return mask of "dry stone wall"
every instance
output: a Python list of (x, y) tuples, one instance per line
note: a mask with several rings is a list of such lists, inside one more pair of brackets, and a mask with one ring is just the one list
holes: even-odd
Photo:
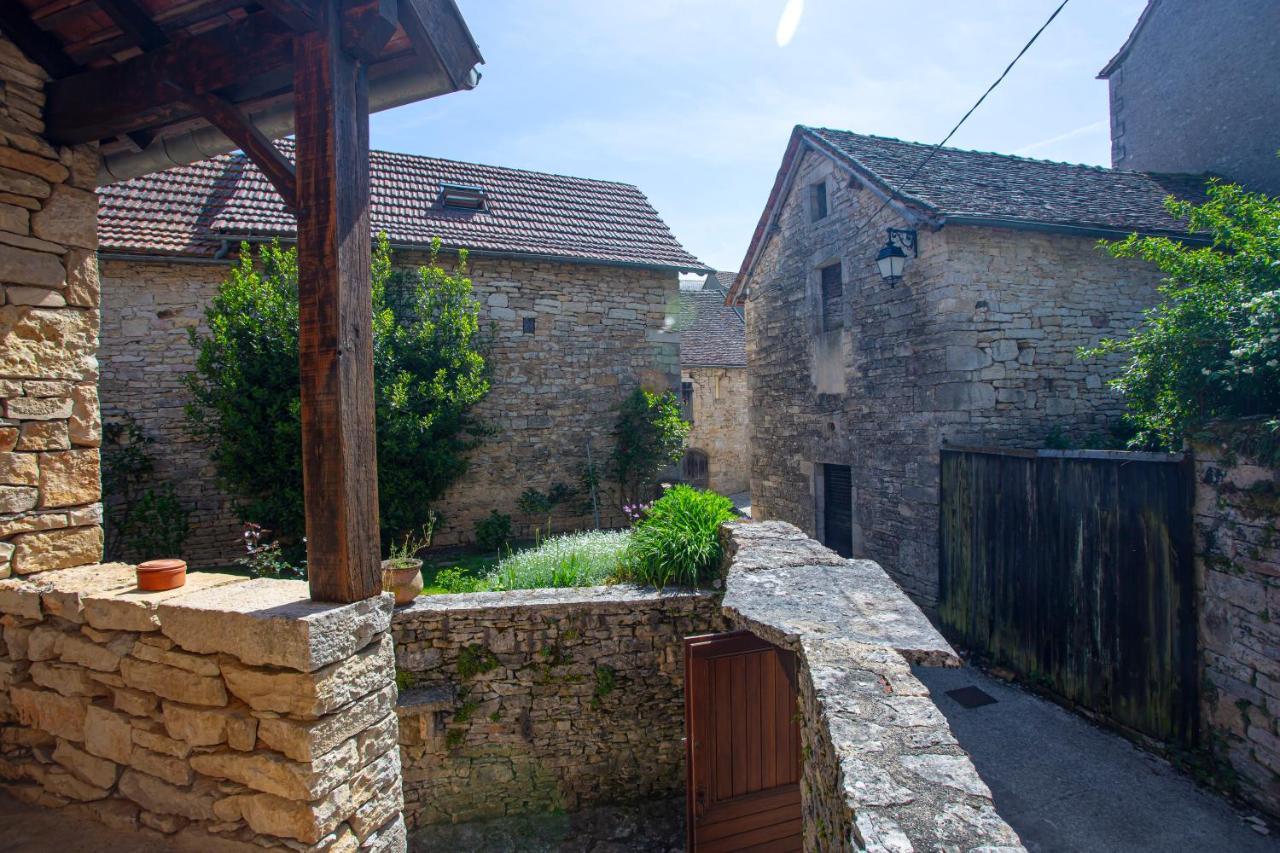
[(747, 492), (750, 487), (750, 450), (748, 440), (748, 403), (747, 372), (745, 368), (686, 367), (682, 371), (682, 378), (693, 383), (693, 420), (687, 443), (688, 447), (704, 451), (708, 457), (708, 487), (725, 495)]
[[(810, 152), (801, 159), (792, 193), (752, 275), (746, 311), (749, 373), (753, 516), (790, 521), (821, 540), (821, 519), (817, 511), (821, 463), (850, 465), (853, 484), (853, 554), (878, 561), (921, 605), (934, 606), (937, 596), (939, 450), (943, 443), (1002, 446), (1039, 446), (1054, 428), (1075, 439), (1106, 431), (1121, 410), (1119, 400), (1104, 385), (1120, 362), (1081, 362), (1075, 351), (1106, 336), (1122, 336), (1156, 298), (1157, 272), (1136, 262), (1114, 260), (1096, 248), (1094, 239), (1034, 232), (957, 226), (919, 231), (919, 257), (909, 259), (904, 279), (893, 287), (882, 280), (873, 262), (889, 227), (914, 227), (826, 157)], [(820, 269), (838, 261), (844, 271), (840, 329), (822, 331)], [(812, 223), (803, 202), (809, 185), (826, 180), (830, 216)]]
[(1231, 438), (1241, 425), (1225, 424), (1193, 444), (1196, 475), (1195, 538), (1198, 565), (1200, 637), (1202, 664), (1202, 717), (1209, 746), (1230, 784), (1249, 800), (1273, 815), (1280, 815), (1280, 527), (1280, 469), (1262, 463), (1253, 452), (1233, 450)]
[(102, 552), (99, 458), (100, 428), (96, 387), (99, 287), (95, 256), (98, 154), (95, 147), (55, 148), (45, 141), (43, 119), (45, 74), (9, 41), (0, 36), (0, 578), (98, 562)]
[(190, 575), (186, 586), (163, 594), (137, 591), (134, 567), (106, 563), (0, 582), (4, 647), (0, 657), (0, 786), (22, 800), (44, 807), (71, 809), (143, 838), (167, 837), (177, 850), (219, 853), (232, 850), (405, 851), (401, 792), (389, 595), (347, 606), (311, 603), (305, 582), (255, 580), (210, 573)]
[(397, 665), (404, 690), (398, 707), (407, 818), (410, 828), (551, 810), (573, 810), (587, 805), (668, 797), (684, 791), (683, 637), (717, 630), (721, 624), (716, 598), (706, 593), (656, 592), (616, 586), (584, 589), (546, 590), (426, 597), (395, 613), (393, 624)]
[[(475, 412), (493, 431), (471, 455), (470, 470), (437, 504), (447, 522), (435, 539), (438, 546), (472, 541), (475, 523), (493, 510), (512, 515), (519, 534), (544, 520), (524, 517), (515, 506), (518, 496), (529, 487), (547, 491), (555, 481), (578, 487), (590, 442), (593, 459), (603, 462), (612, 447), (613, 408), (638, 384), (655, 390), (674, 388), (679, 378), (678, 335), (667, 330), (678, 285), (676, 273), (591, 265), (471, 257), (470, 270), (484, 328), (492, 334), (492, 390)], [(203, 313), (228, 269), (226, 265), (111, 259), (101, 261), (106, 292), (102, 340), (102, 407), (107, 418), (130, 413), (151, 438), (159, 479), (172, 484), (180, 500), (192, 511), (191, 530), (184, 556), (195, 566), (226, 564), (242, 554), (241, 529), (230, 498), (219, 491), (206, 449), (191, 439), (185, 427), (183, 378), (194, 368), (194, 352), (187, 342), (187, 327), (205, 330)], [(591, 526), (584, 502), (576, 499), (557, 512), (556, 530)], [(626, 522), (612, 501), (605, 500), (602, 524), (615, 527)], [(421, 253), (401, 252), (395, 262), (409, 269), (427, 261)]]

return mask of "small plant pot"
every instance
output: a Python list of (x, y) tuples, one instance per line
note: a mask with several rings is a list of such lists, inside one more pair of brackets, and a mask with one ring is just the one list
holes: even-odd
[(185, 583), (187, 568), (185, 561), (178, 559), (158, 559), (145, 562), (136, 567), (137, 585), (140, 590), (147, 591), (166, 591), (182, 587)]
[(425, 587), (421, 571), (423, 561), (417, 558), (403, 563), (394, 563), (390, 560), (382, 561), (383, 589), (394, 593), (396, 605), (412, 603)]

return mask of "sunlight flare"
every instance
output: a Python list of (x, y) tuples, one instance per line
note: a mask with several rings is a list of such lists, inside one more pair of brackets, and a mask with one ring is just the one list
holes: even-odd
[(803, 14), (804, 8), (804, 0), (788, 0), (783, 10), (779, 20), (775, 36), (776, 42), (779, 47), (786, 47), (793, 39)]

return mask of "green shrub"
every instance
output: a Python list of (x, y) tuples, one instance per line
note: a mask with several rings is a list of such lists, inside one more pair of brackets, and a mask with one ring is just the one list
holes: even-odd
[[(268, 527), (287, 550), (298, 551), (305, 534), (298, 366), (298, 275), (296, 250), (273, 243), (253, 254), (247, 245), (206, 311), (208, 334), (191, 329), (190, 340), (197, 351), (196, 368), (187, 381), (193, 399), (186, 410), (192, 435), (208, 444), (221, 484), (235, 497), (240, 518)], [(429, 263), (412, 275), (393, 271), (389, 243), (383, 235), (376, 243), (372, 261), (373, 351), (380, 524), (384, 549), (397, 536), (426, 524), (431, 504), (466, 470), (466, 455), (484, 431), (468, 412), (489, 390), (477, 301), (465, 273), (466, 253), (460, 251), (457, 270), (448, 273), (437, 263), (438, 240), (433, 245)]]
[(619, 505), (636, 504), (650, 497), (655, 477), (666, 468), (680, 460), (691, 425), (682, 419), (679, 401), (673, 393), (654, 394), (638, 388), (621, 403), (614, 431), (615, 443), (608, 470), (608, 478), (618, 486)]
[(485, 591), (488, 587), (484, 579), (475, 577), (459, 567), (451, 567), (439, 570), (435, 575), (433, 585), (442, 589), (448, 594), (461, 594)]
[(180, 557), (189, 531), (189, 511), (178, 499), (171, 483), (155, 483), (154, 473), (155, 463), (147, 448), (155, 441), (146, 435), (131, 414), (119, 419), (108, 421), (103, 428), (102, 465), (103, 492), (107, 500), (105, 557), (112, 561), (128, 556), (140, 559), (164, 557)]
[(1084, 356), (1118, 353), (1130, 358), (1124, 372), (1109, 384), (1124, 396), (1128, 418), (1138, 433), (1133, 446), (1179, 449), (1186, 434), (1208, 421), (1221, 418), (1272, 417), (1280, 413), (1280, 199), (1246, 191), (1235, 185), (1210, 183), (1207, 201), (1201, 205), (1170, 199), (1165, 204), (1172, 215), (1187, 221), (1188, 229), (1209, 236), (1210, 245), (1187, 243), (1168, 238), (1136, 235), (1106, 246), (1115, 257), (1149, 260), (1165, 274), (1161, 304), (1146, 312), (1142, 324), (1128, 337), (1104, 341)]
[(510, 545), (512, 537), (512, 519), (510, 515), (500, 513), (496, 510), (491, 510), (490, 515), (475, 524), (474, 528), (476, 543), (484, 550), (495, 553), (499, 553)]
[(718, 529), (721, 524), (734, 518), (733, 505), (729, 499), (713, 492), (700, 490), (677, 484), (651, 505), (643, 519), (634, 527), (623, 561), (624, 579), (661, 588), (672, 583), (684, 586), (695, 586), (708, 583), (716, 577), (721, 557)]
[(543, 541), (538, 547), (513, 554), (502, 560), (488, 579), (490, 587), (500, 590), (594, 586), (616, 579), (622, 554), (626, 547), (629, 534), (625, 532), (591, 531), (559, 536)]

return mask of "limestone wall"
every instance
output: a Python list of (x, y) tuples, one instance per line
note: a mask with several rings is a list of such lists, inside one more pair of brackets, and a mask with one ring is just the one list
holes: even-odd
[(645, 591), (625, 586), (427, 597), (395, 613), (393, 622), (399, 678), (404, 686), (399, 708), (407, 819), (410, 827), (551, 810), (572, 810), (591, 804), (669, 797), (684, 791), (683, 637), (716, 630), (720, 624), (716, 599), (708, 594)]
[[(893, 287), (882, 281), (873, 262), (889, 227), (912, 227), (890, 208), (866, 223), (882, 202), (824, 156), (808, 153), (802, 158), (792, 194), (750, 280), (746, 313), (749, 372), (753, 516), (790, 521), (821, 540), (823, 533), (817, 507), (822, 463), (850, 465), (853, 482), (853, 553), (880, 562), (917, 602), (932, 607), (937, 597), (939, 449), (943, 443), (1039, 447), (1054, 428), (1077, 441), (1106, 430), (1120, 412), (1119, 398), (1105, 387), (1105, 379), (1120, 362), (1081, 362), (1075, 351), (1104, 337), (1123, 335), (1156, 298), (1157, 273), (1141, 263), (1111, 259), (1089, 238), (1021, 231), (954, 226), (919, 232), (919, 257), (909, 259), (904, 279)], [(843, 271), (842, 329), (821, 331), (820, 268), (838, 261)], [(802, 200), (810, 184), (825, 178), (831, 215), (811, 223)]]
[(95, 147), (54, 148), (43, 139), (44, 71), (26, 59), (11, 42), (0, 36), (0, 577), (76, 566), (101, 560), (102, 541), (98, 451), (100, 432), (96, 386), (99, 290), (95, 256), (97, 199), (94, 191), (99, 158)]
[[(525, 518), (516, 507), (517, 497), (530, 486), (545, 491), (556, 481), (579, 486), (589, 439), (596, 462), (604, 461), (610, 449), (614, 407), (639, 383), (654, 388), (674, 388), (678, 380), (678, 336), (664, 330), (677, 289), (677, 274), (577, 264), (472, 258), (471, 273), (483, 325), (493, 333), (491, 392), (475, 411), (495, 431), (472, 453), (470, 470), (437, 505), (447, 521), (435, 540), (441, 546), (472, 540), (474, 523), (494, 510), (512, 515), (519, 533), (546, 520)], [(155, 443), (149, 449), (157, 461), (157, 477), (173, 484), (179, 498), (193, 512), (185, 557), (193, 565), (224, 565), (242, 554), (241, 528), (228, 497), (219, 492), (206, 451), (185, 433), (183, 377), (194, 368), (194, 352), (187, 342), (187, 327), (203, 328), (203, 312), (228, 269), (226, 265), (104, 259), (101, 266), (106, 293), (103, 314), (101, 395), (104, 415), (131, 413)], [(590, 520), (576, 501), (557, 512), (556, 529), (589, 526)], [(613, 527), (625, 522), (617, 508), (605, 500), (603, 523)], [(420, 253), (399, 253), (396, 263), (411, 267), (426, 261)], [(526, 318), (534, 321), (534, 331), (523, 331)]]
[(162, 593), (137, 592), (133, 567), (108, 563), (0, 582), (4, 647), (0, 655), (0, 787), (26, 802), (83, 813), (111, 826), (136, 832), (139, 841), (168, 836), (175, 850), (210, 852), (263, 849), (404, 851), (406, 844), (396, 726), (389, 595), (346, 606), (311, 603), (303, 581), (252, 580), (210, 573), (192, 575), (183, 589)]
[(745, 368), (686, 367), (682, 368), (682, 379), (694, 383), (693, 420), (687, 443), (688, 447), (703, 450), (708, 456), (709, 488), (727, 495), (748, 491), (750, 487), (750, 451), (748, 437), (748, 403), (747, 372)]
[(1202, 668), (1202, 720), (1208, 745), (1224, 773), (1223, 780), (1265, 811), (1280, 816), (1280, 528), (1280, 470), (1260, 462), (1255, 451), (1233, 449), (1232, 435), (1249, 434), (1237, 424), (1222, 426), (1194, 444), (1196, 487), (1195, 519)]

